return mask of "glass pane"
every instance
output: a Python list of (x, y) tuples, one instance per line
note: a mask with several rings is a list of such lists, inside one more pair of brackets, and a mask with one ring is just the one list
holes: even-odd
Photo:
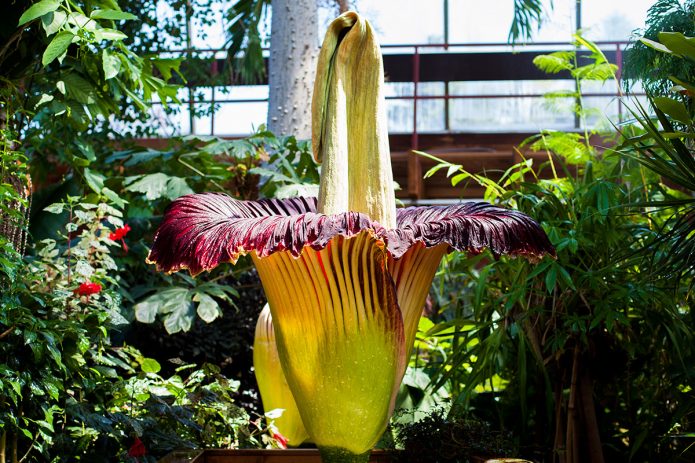
[(486, 81), (450, 82), (450, 95), (540, 95), (550, 92), (570, 91), (574, 89), (574, 81), (570, 80), (521, 80), (517, 81)]
[(417, 109), (418, 119), (417, 123), (418, 131), (427, 132), (440, 132), (445, 130), (445, 101), (442, 99), (432, 99), (430, 100), (418, 100)]
[(509, 29), (513, 16), (512, 2), (508, 0), (488, 0), (484, 1), (474, 0), (449, 0), (449, 43), (506, 43)]
[(268, 105), (267, 101), (259, 103), (223, 103), (219, 104), (214, 116), (214, 135), (248, 135), (254, 132), (261, 124), (265, 124), (266, 120)]
[(627, 41), (631, 36), (633, 30), (644, 27), (647, 9), (654, 4), (654, 0), (615, 0), (611, 1), (599, 0), (582, 0), (582, 28), (586, 37), (595, 41)]
[[(449, 0), (449, 43), (506, 43), (513, 17), (513, 2), (509, 0)], [(569, 42), (575, 27), (575, 10), (576, 0), (554, 0), (552, 10), (549, 1), (544, 1), (545, 11), (545, 18), (541, 30), (533, 35), (532, 41), (537, 42)]]
[(575, 124), (571, 109), (573, 99), (560, 99), (550, 102), (541, 97), (524, 97), (522, 98), (481, 98), (452, 100), (450, 107), (450, 118), (451, 130), (466, 132), (476, 131), (485, 132), (508, 131), (536, 131), (543, 129), (572, 130)]
[(441, 43), (443, 39), (443, 23), (444, 19), (443, 8), (443, 0), (432, 0), (428, 1), (414, 0), (385, 1), (381, 0), (360, 0), (355, 3), (356, 10), (370, 21), (376, 30), (380, 44), (431, 43)]
[(413, 103), (411, 99), (395, 100), (390, 98), (387, 102), (388, 132), (392, 133), (412, 133), (413, 129)]

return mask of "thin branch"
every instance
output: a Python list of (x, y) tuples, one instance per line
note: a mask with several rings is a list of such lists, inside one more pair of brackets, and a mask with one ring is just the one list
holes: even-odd
[(16, 327), (16, 325), (13, 325), (1, 333), (0, 334), (0, 340), (3, 339), (9, 335)]

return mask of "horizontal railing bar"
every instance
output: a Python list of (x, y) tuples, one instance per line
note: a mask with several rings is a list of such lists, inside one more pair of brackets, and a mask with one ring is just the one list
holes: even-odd
[[(488, 43), (482, 42), (460, 43), (415, 43), (393, 44), (382, 44), (380, 48), (462, 48), (469, 47), (473, 48), (488, 47), (502, 47), (523, 48), (553, 46), (565, 46), (574, 47), (574, 43), (559, 41), (550, 41), (546, 42), (538, 42), (519, 44), (512, 44), (505, 42), (492, 42)], [(194, 53), (198, 52), (207, 53), (222, 53), (227, 51), (227, 48), (185, 48), (181, 49), (175, 49), (157, 50), (153, 52), (154, 54), (167, 53)], [(598, 46), (606, 46), (627, 45), (631, 43), (630, 41), (595, 41), (594, 44)], [(269, 51), (269, 47), (264, 47), (261, 51)]]
[[(388, 100), (435, 100), (458, 99), (499, 99), (507, 98), (511, 99), (516, 98), (537, 98), (546, 97), (546, 94), (513, 94), (507, 95), (485, 94), (477, 94), (473, 95), (419, 95), (416, 97), (412, 95), (406, 96), (390, 96), (384, 97)], [(257, 99), (217, 99), (213, 100), (209, 99), (198, 100), (194, 100), (193, 103), (263, 103), (268, 102), (267, 98), (261, 98)], [(618, 97), (617, 93), (582, 93), (582, 97)], [(645, 92), (639, 93), (631, 93), (630, 96), (646, 96)], [(576, 98), (572, 95), (566, 96), (557, 96), (554, 98)], [(191, 100), (181, 100), (181, 104), (190, 104)], [(162, 104), (158, 101), (151, 104)]]

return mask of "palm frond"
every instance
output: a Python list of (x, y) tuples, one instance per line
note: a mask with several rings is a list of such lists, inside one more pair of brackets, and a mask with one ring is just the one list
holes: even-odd
[(271, 0), (238, 0), (228, 10), (226, 16), (227, 42), (226, 42), (228, 62), (239, 76), (242, 82), (251, 84), (260, 82), (266, 74), (265, 63), (262, 52), (263, 45), (260, 28), (267, 15)]
[(521, 40), (530, 40), (534, 31), (539, 29), (543, 20), (543, 4), (542, 0), (514, 0), (514, 14), (508, 37), (508, 42), (515, 43)]

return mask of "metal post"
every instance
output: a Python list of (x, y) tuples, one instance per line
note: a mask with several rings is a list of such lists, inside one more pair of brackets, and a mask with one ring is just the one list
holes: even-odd
[(218, 71), (217, 60), (214, 52), (212, 58), (213, 60), (211, 66), (211, 73), (213, 77), (212, 81), (211, 94), (211, 106), (210, 110), (211, 118), (210, 131), (210, 135), (213, 136), (215, 131), (214, 129), (215, 119), (215, 107), (216, 87)]
[[(192, 62), (192, 40), (191, 36), (192, 32), (192, 9), (191, 0), (187, 0), (185, 8), (186, 20), (186, 43), (187, 59)], [(188, 88), (189, 122), (191, 135), (195, 133), (195, 105), (194, 98), (195, 96), (193, 87), (190, 83), (187, 83)]]
[[(577, 109), (574, 114), (575, 126), (576, 129), (581, 129), (581, 119), (579, 116), (578, 111), (582, 110), (580, 94), (581, 94), (581, 85), (579, 81), (575, 78), (575, 90), (577, 95), (576, 102), (576, 107)], [(575, 34), (578, 34), (581, 29), (581, 24), (582, 0), (576, 0), (575, 9)], [(578, 65), (580, 48), (577, 45), (575, 48), (576, 64)]]
[(444, 27), (443, 32), (444, 46), (445, 50), (448, 50), (449, 40), (449, 4), (448, 0), (444, 0), (444, 12), (443, 10), (444, 16)]
[[(450, 119), (449, 112), (450, 114), (449, 106), (450, 102), (449, 97), (449, 82), (448, 80), (444, 82), (445, 87), (444, 90), (444, 128), (447, 133), (450, 129)], [(444, 49), (448, 51), (449, 47), (449, 0), (444, 0)]]
[[(420, 72), (420, 61), (419, 46), (414, 46), (413, 65), (413, 123), (411, 139), (411, 149), (415, 150), (419, 149), (419, 138), (417, 125), (418, 99), (418, 87)], [(409, 195), (415, 199), (421, 198), (423, 192), (422, 177), (422, 169), (420, 157), (412, 152), (408, 159), (408, 189)]]
[(413, 65), (413, 130), (411, 140), (412, 149), (417, 150), (419, 147), (419, 141), (417, 124), (418, 102), (418, 89), (420, 69), (420, 63), (419, 46), (414, 46)]
[(621, 45), (620, 43), (616, 43), (616, 63), (617, 67), (616, 76), (617, 94), (618, 98), (618, 121), (622, 123), (622, 102), (621, 98), (622, 94), (621, 87), (622, 76), (623, 60)]

